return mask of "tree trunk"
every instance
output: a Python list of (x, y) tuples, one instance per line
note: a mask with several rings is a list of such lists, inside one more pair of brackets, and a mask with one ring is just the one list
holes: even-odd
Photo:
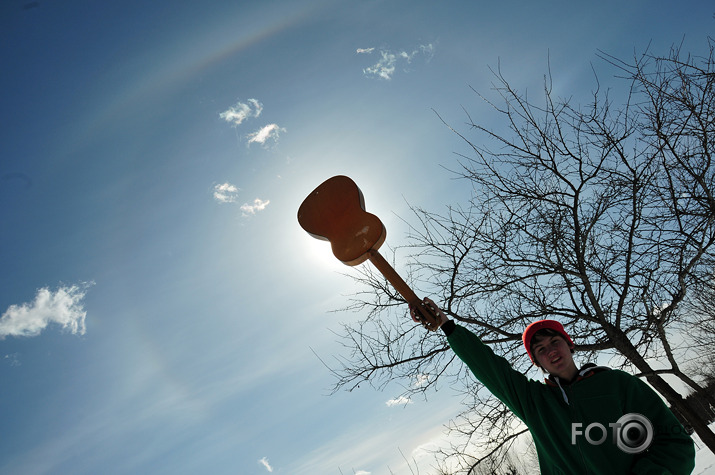
[(707, 423), (689, 403), (663, 379), (658, 375), (651, 375), (646, 377), (649, 383), (662, 395), (663, 395), (673, 408), (677, 410), (687, 421), (698, 435), (704, 444), (715, 454), (715, 433), (709, 428)]
[(614, 342), (615, 348), (631, 362), (646, 378), (656, 391), (661, 394), (674, 409), (678, 411), (698, 435), (711, 452), (715, 453), (715, 433), (709, 428), (707, 423), (689, 403), (666, 381), (658, 375), (632, 344), (626, 335), (621, 330), (610, 324), (605, 324), (604, 328), (610, 339)]

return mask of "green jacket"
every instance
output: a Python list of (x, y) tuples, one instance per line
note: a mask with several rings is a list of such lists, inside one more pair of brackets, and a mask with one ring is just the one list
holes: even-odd
[[(497, 355), (475, 335), (464, 328), (450, 323), (443, 325), (450, 346), (481, 382), (528, 426), (535, 442), (542, 474), (690, 474), (694, 467), (694, 443), (659, 396), (646, 384), (636, 377), (622, 371), (599, 367), (583, 370), (579, 379), (569, 385), (561, 385), (557, 379), (546, 384), (531, 380), (511, 367), (505, 359)], [(645, 442), (627, 444), (624, 452), (614, 441), (629, 442), (631, 435), (614, 435), (614, 426), (626, 414), (639, 414), (646, 417), (653, 427), (653, 431), (641, 430), (641, 434), (653, 433), (652, 442), (646, 450), (635, 454), (626, 452), (644, 448)]]

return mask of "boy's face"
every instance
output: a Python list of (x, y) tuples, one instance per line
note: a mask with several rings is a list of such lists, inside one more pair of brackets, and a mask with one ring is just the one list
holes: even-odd
[(537, 364), (550, 374), (570, 380), (574, 376), (577, 371), (571, 353), (571, 348), (567, 341), (560, 336), (546, 336), (537, 340), (532, 347), (532, 353)]

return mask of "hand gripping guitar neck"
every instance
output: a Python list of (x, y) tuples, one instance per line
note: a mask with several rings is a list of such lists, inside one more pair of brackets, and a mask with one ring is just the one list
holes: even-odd
[(413, 310), (413, 314), (428, 329), (433, 331), (440, 327), (436, 309), (429, 305), (425, 305), (385, 259), (377, 251), (386, 239), (386, 229), (378, 217), (365, 211), (363, 194), (353, 180), (345, 176), (335, 176), (322, 183), (303, 201), (298, 212), (298, 220), (302, 228), (315, 238), (329, 241), (335, 257), (346, 265), (355, 266), (369, 259), (373, 264), (404, 298)]

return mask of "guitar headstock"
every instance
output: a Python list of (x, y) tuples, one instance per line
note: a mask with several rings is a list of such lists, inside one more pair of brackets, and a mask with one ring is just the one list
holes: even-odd
[(386, 229), (378, 217), (365, 211), (364, 198), (359, 188), (353, 180), (346, 176), (339, 175), (328, 179), (311, 192), (298, 209), (298, 221), (303, 229), (316, 238), (329, 241), (335, 257), (347, 265), (353, 266), (362, 263), (369, 257), (368, 252), (372, 249), (377, 250), (384, 242), (386, 235)]

